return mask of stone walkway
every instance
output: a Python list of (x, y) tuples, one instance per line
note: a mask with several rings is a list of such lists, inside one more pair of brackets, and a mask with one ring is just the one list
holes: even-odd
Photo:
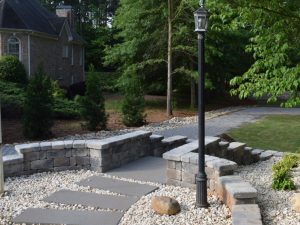
[[(99, 194), (90, 192), (86, 192), (66, 190), (60, 190), (43, 199), (44, 202), (67, 205), (71, 206), (76, 205), (81, 205), (87, 208), (91, 207), (96, 210), (66, 210), (46, 209), (30, 208), (25, 211), (14, 219), (13, 222), (21, 224), (39, 224), (48, 225), (52, 224), (81, 225), (117, 225), (124, 214), (141, 196), (146, 195), (158, 189), (158, 186), (155, 186), (126, 181), (120, 179), (102, 176), (93, 176), (79, 182), (78, 185), (92, 189), (108, 191), (115, 194)], [(158, 183), (165, 183), (165, 174), (161, 171), (166, 171), (166, 162), (163, 158), (147, 157), (124, 166), (109, 172), (109, 175), (116, 176), (123, 178), (145, 181), (150, 181)]]

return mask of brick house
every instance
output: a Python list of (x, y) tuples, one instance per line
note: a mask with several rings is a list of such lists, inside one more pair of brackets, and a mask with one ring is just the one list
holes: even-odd
[(15, 55), (24, 64), (29, 78), (36, 72), (39, 65), (42, 64), (46, 73), (52, 78), (59, 81), (62, 86), (69, 87), (70, 85), (84, 81), (84, 49), (85, 41), (74, 31), (75, 20), (74, 13), (71, 6), (59, 5), (56, 10), (56, 14), (50, 12), (45, 8), (36, 0), (0, 0), (0, 56), (7, 55)]

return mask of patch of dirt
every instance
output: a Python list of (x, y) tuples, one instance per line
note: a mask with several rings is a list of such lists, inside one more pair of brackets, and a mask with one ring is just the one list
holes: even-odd
[[(8, 144), (19, 143), (27, 141), (24, 137), (22, 132), (22, 128), (21, 119), (5, 119), (5, 117), (2, 121), (3, 144)], [(82, 127), (83, 121), (79, 120), (56, 120), (52, 130), (54, 137), (62, 137), (70, 135), (89, 133), (89, 132), (83, 125)], [(121, 113), (110, 111), (109, 115), (107, 130), (118, 130), (127, 128), (122, 122)], [(167, 116), (164, 110), (159, 110), (151, 109), (146, 111), (147, 118), (146, 119), (148, 124), (160, 122), (173, 118)], [(174, 111), (173, 113), (175, 117), (185, 117), (192, 116), (196, 115), (196, 112), (188, 111), (180, 110), (182, 111)]]

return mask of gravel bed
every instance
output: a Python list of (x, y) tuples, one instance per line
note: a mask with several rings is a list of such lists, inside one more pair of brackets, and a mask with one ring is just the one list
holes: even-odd
[(260, 207), (263, 219), (265, 225), (300, 225), (300, 214), (292, 211), (291, 206), (290, 200), (294, 193), (300, 191), (299, 187), (300, 183), (300, 176), (294, 176), (295, 183), (298, 187), (298, 191), (276, 191), (272, 189), (272, 165), (282, 159), (273, 157), (267, 161), (261, 162), (248, 166), (242, 166), (237, 170), (238, 174), (245, 180), (250, 182), (258, 191), (258, 203)]
[[(191, 189), (172, 186), (166, 186), (161, 188), (155, 192), (143, 197), (126, 212), (119, 225), (193, 225), (197, 224), (206, 225), (230, 225), (232, 220), (230, 211), (228, 207), (223, 204), (214, 196), (209, 196), (208, 200), (211, 206), (207, 209), (203, 209), (195, 208), (196, 196), (195, 191), (189, 190)], [(161, 216), (155, 213), (151, 208), (150, 204), (153, 196), (166, 196), (175, 198), (179, 202), (181, 206), (181, 211), (179, 214), (172, 216)]]
[[(216, 197), (210, 195), (209, 200), (211, 207), (208, 209), (195, 209), (195, 192), (190, 189), (163, 185), (147, 182), (136, 181), (129, 179), (118, 178), (107, 175), (104, 176), (122, 180), (159, 186), (159, 189), (155, 192), (143, 197), (129, 209), (122, 220), (121, 225), (148, 225), (160, 225), (164, 224), (175, 225), (183, 225), (196, 224), (200, 221), (204, 222), (200, 224), (231, 224), (231, 218), (229, 209), (218, 201)], [(46, 208), (72, 210), (97, 211), (112, 211), (109, 209), (103, 209), (92, 207), (88, 207), (80, 205), (69, 205), (43, 202), (42, 199), (59, 190), (65, 189), (111, 195), (119, 195), (108, 191), (99, 190), (87, 187), (81, 187), (74, 183), (91, 176), (103, 174), (87, 170), (81, 170), (79, 171), (66, 171), (55, 173), (42, 173), (14, 178), (8, 178), (5, 184), (8, 191), (0, 199), (0, 225), (12, 225), (11, 220), (27, 208)], [(176, 198), (180, 203), (182, 207), (182, 212), (175, 216), (160, 216), (155, 214), (150, 208), (151, 199), (153, 195), (165, 195)]]

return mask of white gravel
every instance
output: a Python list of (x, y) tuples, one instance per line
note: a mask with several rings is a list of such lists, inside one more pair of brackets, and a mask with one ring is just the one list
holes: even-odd
[(265, 225), (300, 225), (300, 213), (292, 212), (290, 200), (294, 193), (300, 191), (299, 187), (300, 183), (300, 176), (294, 176), (294, 181), (298, 187), (298, 191), (276, 191), (272, 189), (272, 165), (282, 159), (274, 157), (267, 161), (261, 162), (248, 166), (241, 166), (238, 170), (238, 174), (245, 180), (251, 183), (258, 191), (258, 203), (260, 207), (262, 213), (263, 221)]
[[(143, 197), (126, 212), (119, 225), (188, 225), (193, 225), (197, 224), (206, 225), (230, 225), (232, 220), (230, 211), (228, 207), (223, 204), (214, 196), (209, 196), (210, 207), (207, 209), (200, 209), (195, 207), (196, 197), (196, 193), (187, 188), (176, 187), (172, 186), (166, 186), (161, 188), (155, 192)], [(155, 213), (151, 208), (150, 204), (153, 196), (166, 196), (175, 198), (179, 202), (181, 206), (181, 211), (179, 214), (172, 216), (161, 216)]]
[[(122, 220), (121, 225), (155, 225), (170, 224), (168, 225), (196, 224), (200, 221), (204, 222), (200, 224), (231, 224), (231, 218), (229, 209), (218, 201), (216, 197), (211, 196), (209, 199), (211, 206), (208, 210), (204, 209), (195, 209), (195, 192), (185, 188), (167, 186), (146, 182), (134, 181), (140, 183), (145, 183), (159, 186), (158, 191), (143, 197), (129, 209)], [(87, 207), (80, 205), (68, 205), (43, 202), (42, 199), (57, 191), (63, 189), (67, 189), (75, 191), (79, 191), (92, 192), (101, 194), (118, 195), (118, 194), (86, 187), (82, 187), (75, 184), (77, 182), (88, 177), (95, 175), (100, 175), (100, 173), (94, 172), (87, 170), (82, 170), (78, 171), (65, 171), (57, 173), (42, 173), (29, 176), (24, 176), (16, 178), (10, 178), (6, 180), (6, 188), (10, 191), (0, 198), (0, 225), (9, 225), (13, 224), (10, 220), (28, 208), (45, 208), (58, 209), (77, 210), (100, 211), (111, 211), (108, 209), (103, 209), (91, 207)], [(150, 208), (150, 203), (153, 195), (165, 195), (176, 198), (180, 203), (182, 207), (181, 213), (176, 216), (160, 216), (155, 214)], [(133, 181), (129, 179), (123, 179), (121, 180)], [(108, 177), (112, 176), (104, 175)]]

